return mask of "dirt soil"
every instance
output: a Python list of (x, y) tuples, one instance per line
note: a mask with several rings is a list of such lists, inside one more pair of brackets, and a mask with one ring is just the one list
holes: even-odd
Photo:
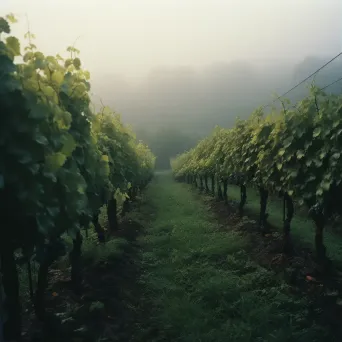
[(137, 308), (142, 304), (140, 290), (138, 283), (140, 273), (139, 264), (139, 249), (136, 238), (142, 233), (142, 226), (135, 222), (124, 219), (116, 236), (127, 239), (129, 243), (125, 249), (123, 255), (114, 261), (101, 263), (93, 267), (85, 267), (84, 272), (83, 292), (81, 296), (76, 296), (71, 289), (70, 276), (70, 269), (63, 270), (51, 269), (49, 276), (49, 287), (46, 292), (46, 306), (47, 314), (45, 324), (36, 320), (34, 315), (32, 306), (27, 307), (24, 319), (30, 323), (25, 326), (23, 340), (28, 341), (42, 342), (51, 341), (75, 342), (80, 341), (84, 342), (105, 341), (129, 341), (134, 333), (135, 326), (140, 320), (135, 315), (142, 311)]

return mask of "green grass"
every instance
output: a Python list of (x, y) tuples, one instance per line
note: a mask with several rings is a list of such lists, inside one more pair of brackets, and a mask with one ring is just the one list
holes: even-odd
[[(291, 224), (291, 233), (295, 241), (299, 241), (313, 249), (315, 248), (314, 243), (315, 228), (312, 220), (308, 218), (306, 214), (303, 210), (297, 212), (295, 207), (295, 214)], [(324, 233), (324, 238), (328, 256), (337, 263), (342, 265), (342, 241), (341, 237), (326, 229)], [(283, 214), (282, 202), (280, 199), (272, 197), (268, 202), (269, 223), (280, 230), (282, 230)], [(258, 215), (260, 206), (260, 199), (257, 191), (253, 188), (247, 188), (247, 202), (245, 207), (247, 212)], [(233, 185), (229, 185), (228, 190), (228, 196), (229, 200), (240, 201), (240, 191), (239, 187)]]
[[(307, 302), (302, 298), (296, 298), (290, 295), (287, 285), (276, 277), (274, 273), (259, 266), (248, 256), (248, 238), (231, 231), (220, 231), (217, 221), (200, 200), (193, 193), (188, 186), (174, 182), (168, 174), (159, 174), (146, 193), (145, 204), (141, 206), (140, 211), (131, 215), (146, 227), (146, 233), (141, 239), (143, 273), (141, 281), (145, 299), (152, 307), (149, 314), (149, 326), (157, 327), (155, 335), (149, 338), (150, 342), (163, 341), (201, 342), (266, 341), (321, 341), (325, 338), (330, 340), (327, 332), (307, 321)], [(148, 325), (143, 327), (148, 331)]]
[(91, 233), (87, 239), (84, 239), (83, 246), (82, 254), (83, 260), (86, 266), (98, 264), (102, 262), (109, 262), (114, 261), (119, 258), (123, 255), (124, 249), (127, 246), (128, 242), (126, 239), (120, 238), (113, 238), (108, 241), (104, 244), (99, 244), (97, 241), (97, 234)]

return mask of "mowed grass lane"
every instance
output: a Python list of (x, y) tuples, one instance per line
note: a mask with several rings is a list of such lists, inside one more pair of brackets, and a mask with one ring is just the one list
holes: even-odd
[(222, 231), (216, 218), (192, 192), (189, 186), (174, 182), (169, 174), (159, 174), (150, 186), (144, 196), (144, 202), (139, 211), (131, 214), (133, 219), (140, 221), (145, 227), (145, 233), (140, 242), (142, 254), (142, 266), (143, 272), (140, 280), (144, 302), (148, 303), (148, 323), (141, 324), (141, 329), (154, 331), (153, 336), (149, 335), (149, 341), (196, 341), (200, 342), (287, 341), (321, 341), (325, 338), (330, 341), (334, 341), (327, 331), (307, 321), (307, 304), (304, 298), (297, 298), (290, 294), (288, 286), (272, 272), (258, 266), (248, 255), (248, 238), (233, 231)]

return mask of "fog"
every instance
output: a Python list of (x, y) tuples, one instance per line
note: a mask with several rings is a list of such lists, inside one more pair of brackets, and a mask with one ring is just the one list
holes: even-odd
[[(22, 37), (28, 28), (37, 35), (36, 44), (44, 54), (62, 53), (68, 45), (75, 44), (81, 52), (82, 64), (91, 72), (93, 100), (97, 104), (100, 99), (122, 114), (123, 120), (132, 124), (137, 131), (139, 137), (147, 141), (158, 155), (160, 168), (167, 166), (169, 157), (188, 148), (217, 124), (229, 126), (234, 124), (236, 116), (247, 117), (254, 108), (270, 101), (273, 91), (281, 94), (342, 50), (342, 0), (176, 0), (67, 0), (0, 0), (0, 11), (2, 15), (13, 12), (20, 21), (12, 28), (15, 35)], [(321, 73), (317, 79), (318, 84), (324, 85), (342, 76), (341, 58)], [(304, 87), (289, 95), (290, 99), (296, 100), (305, 93)], [(341, 85), (336, 84), (331, 91), (341, 91)]]

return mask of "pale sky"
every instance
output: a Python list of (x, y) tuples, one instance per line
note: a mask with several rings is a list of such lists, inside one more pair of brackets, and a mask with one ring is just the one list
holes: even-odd
[(107, 0), (0, 0), (0, 16), (12, 11), (21, 21), (13, 27), (13, 33), (21, 36), (27, 29), (26, 13), (29, 19), (31, 31), (37, 35), (36, 44), (43, 53), (52, 54), (61, 53), (79, 37), (76, 47), (81, 50), (81, 59), (90, 72), (99, 72), (119, 73), (132, 79), (139, 79), (153, 68), (161, 66), (202, 66), (219, 62), (228, 62), (235, 59), (256, 60), (279, 59), (302, 59), (308, 55), (321, 55), (332, 56), (342, 50), (342, 0)]

